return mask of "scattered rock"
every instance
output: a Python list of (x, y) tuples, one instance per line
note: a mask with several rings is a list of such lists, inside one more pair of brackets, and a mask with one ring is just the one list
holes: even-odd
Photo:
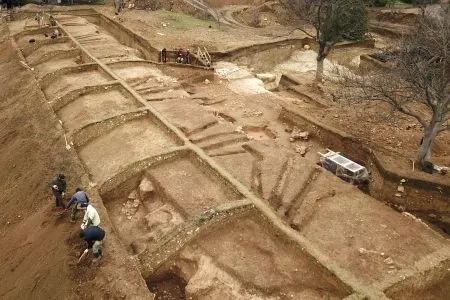
[(305, 50), (309, 50), (310, 48), (310, 46), (306, 44), (306, 45), (303, 46), (304, 51)]
[(385, 259), (384, 258), (384, 262), (387, 264), (392, 265), (394, 262), (392, 258), (388, 257)]
[(399, 198), (403, 196), (399, 193), (397, 193), (396, 192), (395, 197), (399, 197)]
[(204, 81), (205, 84), (210, 84), (211, 83), (210, 80), (206, 79)]
[(298, 145), (295, 147), (295, 151), (301, 155), (303, 158), (307, 152), (308, 148), (306, 146), (302, 145)]
[(128, 197), (128, 200), (124, 203), (123, 204), (121, 209), (121, 213), (127, 216), (127, 219), (131, 219), (129, 217), (134, 216), (137, 211), (139, 207), (141, 202), (137, 196), (137, 191), (135, 190), (133, 191), (132, 191)]
[(351, 60), (350, 65), (355, 67), (359, 67), (360, 65), (361, 60), (359, 55), (355, 57)]
[(153, 193), (154, 191), (154, 187), (151, 181), (146, 177), (144, 177), (141, 182), (139, 186), (139, 194), (141, 198), (143, 201), (148, 199)]
[(405, 191), (404, 186), (400, 185), (397, 187), (397, 191), (401, 193), (404, 193)]
[(405, 183), (407, 181), (405, 179), (401, 179), (400, 181), (401, 183)]
[(307, 131), (301, 131), (297, 128), (295, 126), (292, 132), (290, 137), (290, 141), (293, 142), (299, 139), (308, 140), (309, 138), (309, 132)]
[(237, 126), (234, 131), (238, 133), (245, 133), (242, 126)]
[(132, 202), (134, 203), (131, 205), (135, 208), (138, 208), (140, 204), (140, 200), (136, 199)]
[(287, 127), (283, 130), (288, 133), (292, 133), (293, 129), (291, 127)]
[(272, 82), (276, 80), (276, 76), (275, 74), (265, 73), (259, 73), (261, 74), (256, 74), (256, 76), (257, 78), (262, 80), (264, 82)]
[(137, 198), (137, 192), (138, 191), (134, 190), (128, 195), (128, 199), (129, 199), (133, 200)]
[(263, 112), (255, 110), (244, 110), (242, 114), (243, 117), (259, 117), (263, 115)]

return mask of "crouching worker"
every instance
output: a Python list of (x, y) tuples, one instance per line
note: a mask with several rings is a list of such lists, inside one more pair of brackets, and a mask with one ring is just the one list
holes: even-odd
[(100, 224), (100, 219), (99, 215), (97, 211), (92, 205), (87, 203), (82, 203), (84, 204), (80, 204), (81, 209), (85, 210), (85, 214), (81, 225), (81, 229), (84, 230), (89, 227), (94, 226), (99, 226)]
[(63, 202), (63, 198), (65, 194), (67, 187), (67, 183), (66, 183), (64, 174), (59, 174), (51, 181), (50, 185), (52, 189), (52, 191), (55, 197), (56, 205), (57, 209), (59, 207), (65, 210), (65, 206)]
[(78, 187), (75, 191), (67, 205), (67, 209), (71, 207), (74, 203), (74, 205), (71, 210), (70, 221), (74, 224), (76, 220), (76, 216), (78, 212), (78, 211), (82, 209), (81, 205), (83, 204), (87, 204), (89, 203), (89, 199), (87, 193), (82, 190), (82, 189)]
[(87, 244), (87, 248), (83, 253), (79, 260), (79, 262), (81, 261), (84, 256), (86, 256), (89, 251), (91, 248), (94, 256), (94, 259), (91, 261), (95, 262), (99, 261), (103, 256), (102, 248), (102, 244), (105, 236), (105, 231), (100, 227), (96, 226), (92, 226), (90, 227), (89, 227), (85, 230), (81, 232), (79, 236), (85, 240)]

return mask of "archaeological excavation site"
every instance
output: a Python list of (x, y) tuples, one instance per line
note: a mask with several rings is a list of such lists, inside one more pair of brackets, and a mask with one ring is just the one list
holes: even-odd
[[(338, 40), (322, 62), (323, 77), (318, 80), (318, 52), (322, 46), (311, 25), (297, 22), (287, 15), (284, 1), (244, 0), (137, 1), (69, 4), (29, 4), (1, 10), (0, 37), (0, 205), (0, 299), (152, 299), (161, 300), (206, 299), (351, 299), (450, 299), (450, 131), (444, 131), (444, 120), (431, 150), (432, 171), (426, 173), (414, 159), (420, 146), (428, 141), (420, 122), (384, 101), (342, 100), (340, 75), (350, 71), (355, 77), (372, 72), (390, 72), (389, 50), (418, 23), (421, 9), (408, 4), (396, 9), (370, 6), (364, 38)], [(67, 180), (66, 204), (79, 186), (89, 195), (89, 202), (98, 212), (105, 233), (102, 260), (93, 263), (91, 253), (80, 259), (86, 244), (79, 235), (84, 212), (80, 211), (75, 222), (57, 209), (49, 183), (60, 172)], [(450, 117), (450, 104), (447, 93), (447, 110), (440, 118)], [(436, 4), (427, 7), (430, 11), (447, 9)]]

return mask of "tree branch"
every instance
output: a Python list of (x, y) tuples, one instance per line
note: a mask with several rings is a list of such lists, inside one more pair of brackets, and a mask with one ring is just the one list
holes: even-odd
[(301, 31), (310, 37), (315, 40), (317, 39), (317, 37), (309, 33), (305, 30), (299, 27), (293, 30), (289, 33), (290, 35), (293, 31), (298, 30), (300, 30)]
[(450, 131), (450, 124), (446, 124), (448, 125), (442, 127), (438, 130), (438, 134), (439, 133), (446, 131)]
[(429, 127), (428, 126), (428, 125), (424, 118), (417, 113), (412, 111), (405, 107), (401, 105), (396, 106), (396, 108), (401, 112), (412, 117), (416, 118), (421, 125), (425, 128)]

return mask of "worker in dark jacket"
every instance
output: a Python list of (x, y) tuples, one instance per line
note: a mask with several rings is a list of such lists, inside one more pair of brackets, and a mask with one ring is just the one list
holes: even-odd
[(92, 249), (94, 256), (93, 262), (96, 262), (100, 260), (103, 256), (102, 249), (101, 250), (102, 243), (105, 237), (105, 232), (101, 227), (97, 226), (90, 226), (85, 230), (80, 233), (80, 237), (84, 239), (85, 240), (87, 244), (87, 248), (83, 253), (80, 259), (86, 255), (88, 253), (89, 249)]
[(65, 206), (63, 202), (63, 198), (66, 192), (67, 186), (67, 184), (65, 180), (65, 175), (63, 174), (57, 174), (55, 178), (50, 183), (52, 191), (55, 197), (56, 203), (56, 207), (60, 207), (65, 210)]
[(75, 191), (67, 205), (67, 208), (70, 208), (74, 203), (74, 205), (71, 210), (71, 213), (70, 218), (72, 223), (76, 223), (76, 216), (78, 211), (82, 209), (81, 204), (85, 204), (89, 203), (89, 199), (87, 193), (82, 190), (81, 188), (77, 187)]

